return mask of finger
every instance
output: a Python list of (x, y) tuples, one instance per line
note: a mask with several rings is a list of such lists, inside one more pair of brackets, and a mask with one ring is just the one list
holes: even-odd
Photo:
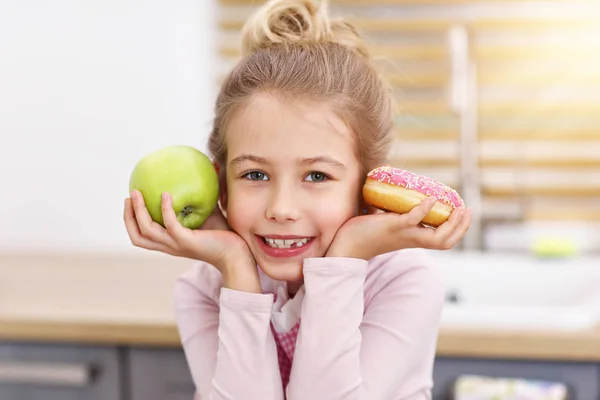
[(469, 208), (465, 210), (465, 211), (459, 224), (455, 230), (452, 234), (447, 240), (452, 247), (459, 243), (468, 231), (470, 227), (473, 210)]
[(133, 209), (135, 218), (142, 236), (155, 242), (161, 243), (175, 249), (177, 245), (174, 239), (169, 234), (166, 229), (159, 224), (153, 221), (144, 202), (142, 194), (138, 191), (134, 191), (132, 194)]
[(437, 228), (434, 235), (436, 240), (440, 243), (445, 242), (456, 230), (463, 218), (464, 212), (465, 211), (464, 207), (460, 207), (452, 210), (449, 218)]
[(430, 196), (422, 201), (408, 213), (404, 215), (409, 226), (418, 226), (425, 217), (432, 209), (436, 205), (437, 200), (434, 196)]
[(132, 199), (130, 198), (125, 199), (125, 204), (123, 216), (127, 232), (131, 242), (134, 246), (156, 251), (160, 251), (169, 254), (174, 254), (172, 249), (160, 243), (155, 242), (143, 236), (139, 228), (138, 222), (135, 217)]
[(462, 208), (455, 208), (452, 212), (447, 220), (436, 228), (427, 227), (419, 224), (420, 229), (415, 237), (417, 245), (420, 247), (439, 250), (446, 249), (448, 239), (455, 231), (457, 225), (461, 220)]
[(162, 193), (161, 209), (163, 217), (163, 221), (168, 232), (174, 240), (180, 246), (185, 245), (189, 239), (189, 229), (182, 226), (177, 217), (173, 209), (172, 204), (172, 200), (171, 196), (167, 193)]

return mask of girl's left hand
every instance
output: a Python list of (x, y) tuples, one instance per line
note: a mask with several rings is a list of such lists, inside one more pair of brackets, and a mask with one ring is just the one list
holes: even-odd
[(424, 226), (420, 223), (436, 203), (435, 197), (429, 197), (412, 209), (409, 213), (403, 214), (388, 212), (382, 212), (354, 217), (345, 222), (338, 231), (326, 255), (330, 257), (348, 257), (368, 260), (378, 255), (406, 248), (421, 248), (439, 250), (449, 250), (459, 243), (469, 229), (472, 212), (470, 208), (458, 208), (454, 209), (448, 220), (435, 229)]

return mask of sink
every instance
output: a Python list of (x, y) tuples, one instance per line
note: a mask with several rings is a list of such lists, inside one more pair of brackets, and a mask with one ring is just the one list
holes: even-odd
[(445, 281), (447, 294), (441, 322), (441, 328), (476, 328), (500, 330), (513, 330), (517, 329), (542, 330), (546, 329), (567, 331), (595, 328), (600, 322), (600, 258), (537, 259), (526, 254), (443, 252), (432, 254), (437, 260)]

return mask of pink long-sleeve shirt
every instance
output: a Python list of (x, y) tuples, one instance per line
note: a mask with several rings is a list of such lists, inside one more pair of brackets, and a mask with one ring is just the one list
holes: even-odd
[[(407, 249), (381, 255), (368, 261), (350, 258), (311, 258), (303, 260), (304, 287), (293, 299), (285, 299), (285, 282), (275, 281), (259, 273), (264, 294), (241, 292), (221, 287), (221, 273), (207, 263), (198, 263), (178, 279), (175, 288), (175, 313), (184, 350), (200, 400), (346, 400), (422, 400), (431, 398), (432, 374), (440, 316), (444, 300), (444, 286), (431, 258), (421, 250)], [(283, 388), (273, 330), (288, 329), (299, 321), (299, 328), (288, 385)], [(280, 293), (276, 303), (274, 293)]]

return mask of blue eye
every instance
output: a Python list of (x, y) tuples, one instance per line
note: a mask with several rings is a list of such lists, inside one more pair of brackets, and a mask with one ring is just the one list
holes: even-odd
[[(322, 182), (328, 180), (329, 178), (326, 174), (319, 172), (311, 172), (307, 177), (307, 179), (310, 182)], [(310, 179), (308, 179), (309, 178), (310, 176)]]
[(260, 171), (252, 171), (243, 175), (243, 177), (249, 180), (254, 181), (259, 181), (268, 180), (267, 176), (264, 172)]

